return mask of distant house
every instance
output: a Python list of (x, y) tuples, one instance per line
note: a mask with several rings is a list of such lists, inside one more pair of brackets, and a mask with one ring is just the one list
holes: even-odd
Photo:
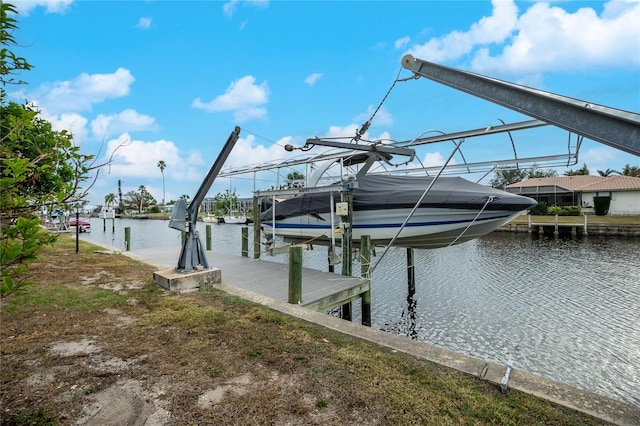
[(607, 177), (587, 175), (572, 176), (543, 178), (534, 178), (509, 185), (504, 189), (508, 192), (523, 195), (533, 198), (540, 202), (544, 202), (551, 206), (555, 205), (559, 206), (580, 205), (584, 213), (594, 213), (593, 200), (594, 196), (611, 196), (609, 215), (640, 215), (640, 178), (627, 176), (611, 176)]

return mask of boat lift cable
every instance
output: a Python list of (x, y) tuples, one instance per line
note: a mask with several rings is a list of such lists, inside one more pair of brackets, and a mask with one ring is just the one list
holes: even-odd
[(489, 196), (487, 201), (482, 208), (476, 215), (472, 221), (465, 228), (447, 247), (449, 247), (456, 243), (466, 232), (475, 222), (480, 215), (484, 211), (488, 204), (492, 202), (495, 198), (498, 198), (495, 196)]
[(351, 140), (352, 144), (353, 142), (358, 143), (367, 131), (370, 126), (373, 119), (380, 109), (395, 86), (397, 82), (404, 81), (410, 79), (414, 79), (414, 76), (406, 79), (398, 79), (404, 67), (401, 66), (395, 79), (380, 103), (379, 103), (377, 107), (368, 120), (364, 123), (360, 129), (356, 130), (356, 135)]
[(464, 141), (457, 142), (453, 141), (456, 146), (438, 172), (432, 180), (419, 199), (407, 216), (398, 230), (386, 247), (374, 265), (369, 267), (369, 276), (372, 276), (375, 269), (380, 263), (390, 248), (395, 242), (409, 221), (413, 216), (433, 186)]

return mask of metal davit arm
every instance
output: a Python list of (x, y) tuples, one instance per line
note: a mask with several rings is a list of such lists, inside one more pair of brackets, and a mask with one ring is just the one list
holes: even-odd
[(186, 202), (179, 202), (175, 204), (169, 224), (169, 227), (186, 232), (176, 270), (183, 272), (191, 272), (199, 265), (205, 268), (209, 268), (208, 262), (196, 229), (197, 218), (199, 208), (206, 195), (229, 155), (239, 137), (240, 128), (236, 126), (221, 151), (190, 204), (186, 207)]
[(402, 59), (402, 66), (420, 76), (454, 88), (503, 106), (612, 147), (636, 155), (640, 155), (640, 114), (616, 109), (539, 90), (440, 65), (419, 59), (407, 54)]

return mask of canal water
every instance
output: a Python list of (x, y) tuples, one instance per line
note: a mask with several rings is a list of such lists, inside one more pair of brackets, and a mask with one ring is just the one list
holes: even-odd
[[(505, 364), (511, 359), (515, 367), (546, 378), (640, 406), (640, 240), (636, 237), (606, 237), (596, 236), (562, 239), (503, 232), (495, 232), (482, 238), (452, 247), (432, 250), (415, 250), (416, 293), (407, 292), (406, 249), (392, 248), (375, 270), (372, 282), (372, 327), (436, 345), (484, 360)], [(104, 233), (102, 219), (92, 219), (92, 233), (81, 234), (81, 238), (120, 250), (124, 249), (124, 227), (131, 228), (131, 250), (180, 245), (180, 232), (168, 228), (168, 221), (116, 219), (114, 233), (110, 220)], [(241, 255), (241, 226), (212, 224), (213, 250)], [(327, 271), (327, 250), (324, 246), (304, 251), (304, 267)], [(285, 254), (262, 259), (284, 263), (289, 262)], [(360, 322), (358, 304), (354, 303), (354, 322)], [(203, 239), (205, 223), (197, 225)], [(361, 270), (356, 261), (353, 272)]]

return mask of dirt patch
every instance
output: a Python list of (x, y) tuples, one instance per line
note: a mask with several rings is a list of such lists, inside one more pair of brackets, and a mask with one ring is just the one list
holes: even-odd
[(25, 295), (1, 301), (0, 394), (0, 424), (32, 424), (83, 425), (300, 425), (353, 424), (364, 425), (413, 424), (514, 424), (542, 423), (559, 425), (598, 424), (591, 418), (576, 414), (514, 391), (506, 396), (493, 386), (457, 372), (416, 360), (253, 304), (214, 289), (177, 295), (151, 284), (153, 268), (118, 254), (107, 256), (93, 252), (94, 247), (82, 244), (81, 254), (73, 256), (74, 241), (45, 253), (31, 268), (37, 283)]

